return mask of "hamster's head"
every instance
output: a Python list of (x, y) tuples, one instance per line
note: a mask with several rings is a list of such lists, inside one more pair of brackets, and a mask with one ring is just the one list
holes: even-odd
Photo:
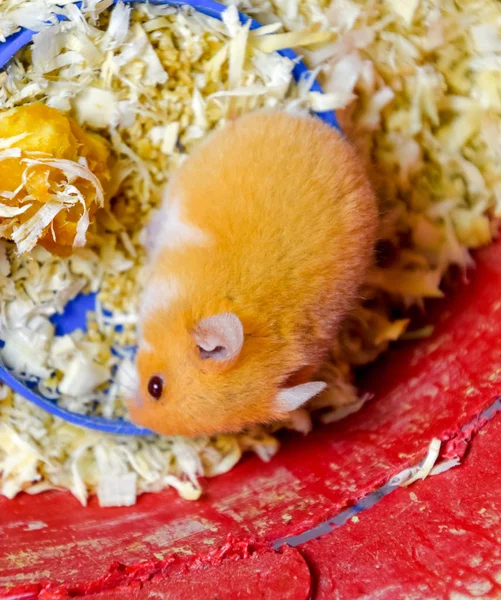
[(169, 328), (158, 327), (158, 322), (145, 322), (143, 330), (143, 340), (138, 349), (137, 364), (139, 379), (137, 394), (128, 403), (132, 421), (164, 435), (196, 436), (238, 431), (253, 424), (265, 423), (282, 418), (324, 389), (326, 383), (302, 381), (300, 376), (294, 379), (294, 385), (290, 385), (291, 379), (283, 374), (279, 364), (282, 354), (272, 340), (247, 333), (245, 325), (235, 313), (224, 313), (206, 317), (196, 322), (191, 322), (183, 315), (170, 315)]

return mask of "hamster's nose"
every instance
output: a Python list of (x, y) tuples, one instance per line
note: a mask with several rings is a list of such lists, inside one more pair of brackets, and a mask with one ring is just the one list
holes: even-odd
[(137, 393), (132, 396), (129, 396), (126, 401), (128, 408), (134, 410), (134, 409), (138, 409), (143, 407), (143, 401), (140, 394), (138, 393)]

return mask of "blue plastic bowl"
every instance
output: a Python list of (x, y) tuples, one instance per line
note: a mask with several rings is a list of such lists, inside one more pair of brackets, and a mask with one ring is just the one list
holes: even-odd
[[(12, 373), (0, 364), (0, 379), (14, 391), (48, 412), (73, 424), (109, 433), (131, 435), (149, 435), (153, 433), (149, 430), (120, 419), (113, 420), (100, 417), (83, 415), (69, 411), (57, 405), (54, 400), (46, 398), (39, 393), (36, 383), (28, 383), (19, 381)], [(63, 314), (56, 315), (51, 319), (55, 326), (57, 335), (64, 335), (78, 329), (86, 330), (86, 313), (95, 309), (95, 294), (89, 295), (80, 295), (68, 304)], [(211, 0), (149, 0), (149, 4), (160, 5), (182, 6), (186, 5), (205, 15), (222, 20), (222, 14), (227, 7)], [(7, 63), (18, 51), (31, 42), (35, 32), (23, 28), (0, 45), (0, 69), (4, 67)], [(298, 59), (297, 54), (288, 48), (277, 52), (295, 63), (292, 73), (296, 82), (301, 80), (309, 74), (308, 69), (304, 63)], [(318, 117), (334, 128), (340, 130), (334, 111), (316, 113)], [(247, 16), (240, 13), (240, 20), (243, 25), (250, 21), (250, 29), (258, 29), (261, 25)], [(320, 85), (315, 81), (311, 87), (311, 91), (322, 92)], [(128, 3), (143, 2), (146, 0), (121, 0)], [(58, 20), (65, 19), (59, 15)], [(118, 0), (113, 0), (114, 5)], [(80, 6), (80, 2), (75, 5)]]

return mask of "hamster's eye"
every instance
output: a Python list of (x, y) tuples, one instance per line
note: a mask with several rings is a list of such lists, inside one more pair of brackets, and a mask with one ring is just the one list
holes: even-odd
[(160, 399), (162, 395), (164, 382), (162, 377), (158, 376), (153, 376), (149, 379), (148, 386), (148, 392), (152, 398), (156, 400)]

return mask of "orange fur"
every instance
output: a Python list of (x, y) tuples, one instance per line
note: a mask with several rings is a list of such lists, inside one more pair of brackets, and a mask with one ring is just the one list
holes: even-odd
[[(281, 387), (306, 381), (322, 362), (336, 334), (339, 322), (351, 305), (372, 256), (378, 222), (376, 202), (366, 176), (353, 149), (334, 130), (315, 118), (300, 118), (277, 112), (257, 112), (242, 117), (209, 136), (186, 160), (168, 184), (166, 202), (179, 201), (181, 220), (205, 233), (208, 241), (162, 248), (160, 238), (151, 269), (156, 280), (175, 278), (179, 292), (142, 316), (143, 348), (139, 350), (137, 363), (140, 377), (139, 402), (129, 402), (133, 420), (164, 434), (195, 435), (237, 430), (255, 423), (266, 423), (282, 416), (272, 403)], [(237, 315), (243, 324), (245, 340), (237, 360), (223, 370), (211, 361), (201, 361), (192, 333), (199, 320), (228, 311)], [(149, 378), (159, 373), (165, 380), (164, 396), (156, 402), (146, 392)], [(146, 293), (155, 294), (154, 284)]]

